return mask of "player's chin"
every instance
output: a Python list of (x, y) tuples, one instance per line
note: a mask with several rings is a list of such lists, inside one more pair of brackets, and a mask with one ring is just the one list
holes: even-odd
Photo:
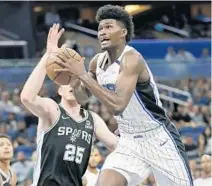
[(76, 101), (76, 98), (73, 96), (69, 96), (65, 99), (68, 101)]
[(13, 156), (12, 154), (7, 154), (9, 155), (4, 155), (4, 157), (0, 159), (6, 161), (8, 160), (11, 160)]
[(101, 45), (101, 49), (105, 51), (106, 50), (108, 50), (112, 47), (109, 45)]
[(10, 156), (5, 159), (7, 160), (11, 160), (13, 156)]
[(90, 168), (97, 168), (98, 164), (93, 164), (88, 166), (92, 167)]

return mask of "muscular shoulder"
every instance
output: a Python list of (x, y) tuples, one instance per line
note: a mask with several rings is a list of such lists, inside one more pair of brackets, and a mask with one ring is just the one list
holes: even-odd
[(121, 66), (121, 70), (126, 70), (130, 72), (135, 72), (139, 73), (143, 70), (142, 69), (144, 62), (144, 60), (140, 53), (135, 50), (130, 50), (126, 52), (125, 52), (122, 59)]
[(96, 72), (97, 64), (99, 57), (101, 53), (99, 53), (95, 55), (91, 60), (89, 64), (89, 74), (92, 78), (96, 79)]
[(92, 111), (90, 111), (92, 117), (94, 122), (94, 126), (96, 129), (97, 126), (102, 124), (103, 123), (104, 123), (103, 119), (96, 113)]
[(99, 53), (95, 55), (91, 60), (89, 64), (89, 70), (94, 69), (92, 70), (96, 69), (97, 64), (99, 57), (101, 54), (102, 53)]
[(55, 119), (55, 115), (57, 119), (58, 111), (59, 113), (58, 106), (58, 105), (53, 99), (49, 98), (44, 98), (45, 101), (48, 106), (49, 119), (52, 120), (54, 120)]
[(54, 124), (54, 122), (58, 117), (59, 112), (58, 107), (58, 105), (53, 99), (45, 97), (46, 98), (42, 98), (45, 103), (47, 107), (48, 111), (47, 110), (48, 115), (39, 118), (40, 121), (44, 121), (48, 120), (53, 121), (50, 124), (53, 122)]
[(53, 111), (54, 113), (56, 108), (57, 110), (57, 104), (54, 100), (50, 98), (44, 97), (43, 99), (42, 97), (42, 101), (46, 104), (48, 110), (48, 114), (52, 115), (51, 114)]
[(100, 116), (96, 113), (92, 111), (88, 111), (90, 112), (92, 117), (93, 117), (94, 123), (96, 120), (96, 118), (97, 120)]
[(52, 105), (57, 106), (57, 103), (52, 99), (47, 97), (43, 97), (45, 98), (41, 98), (46, 102), (47, 105), (48, 103), (48, 106), (54, 106)]

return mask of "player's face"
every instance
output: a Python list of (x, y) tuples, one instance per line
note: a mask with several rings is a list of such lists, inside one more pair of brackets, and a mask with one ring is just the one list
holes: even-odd
[(75, 101), (76, 99), (74, 95), (73, 88), (69, 85), (61, 85), (59, 89), (59, 93), (63, 99), (67, 100), (68, 101)]
[(101, 156), (98, 150), (99, 149), (94, 148), (96, 149), (92, 150), (89, 161), (89, 167), (94, 168), (96, 168), (100, 162), (101, 160)]
[(211, 168), (211, 158), (207, 157), (205, 157), (201, 159), (201, 166), (204, 172), (209, 172)]
[(125, 29), (120, 25), (122, 24), (114, 19), (104, 19), (106, 20), (102, 20), (99, 24), (98, 31), (98, 38), (102, 49), (105, 50), (112, 48), (113, 48), (121, 43), (122, 39), (124, 39), (126, 35), (126, 29)]
[(9, 139), (5, 138), (0, 138), (0, 160), (10, 160), (13, 156), (13, 147)]

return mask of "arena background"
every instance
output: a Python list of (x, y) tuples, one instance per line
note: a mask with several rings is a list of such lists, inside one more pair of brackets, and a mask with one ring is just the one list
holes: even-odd
[[(13, 142), (15, 155), (13, 160), (12, 167), (16, 170), (18, 177), (19, 185), (28, 186), (32, 177), (34, 159), (32, 155), (36, 148), (36, 134), (37, 118), (24, 108), (20, 101), (19, 94), (26, 79), (45, 51), (46, 37), (50, 26), (55, 22), (59, 23), (67, 30), (60, 41), (60, 44), (65, 43), (70, 47), (78, 51), (81, 55), (86, 57), (86, 66), (88, 66), (89, 61), (100, 49), (96, 36), (97, 32), (97, 24), (95, 21), (95, 14), (97, 9), (101, 6), (107, 4), (115, 4), (123, 6), (133, 17), (135, 25), (135, 37), (129, 44), (134, 47), (143, 55), (152, 71), (158, 86), (163, 104), (166, 109), (169, 116), (178, 129), (187, 151), (194, 180), (202, 176), (202, 170), (200, 164), (200, 157), (204, 154), (211, 154), (211, 57), (211, 2), (196, 2), (135, 2), (131, 1), (93, 2), (46, 2), (42, 1), (34, 2), (11, 2), (0, 2), (0, 107), (0, 132), (5, 133), (11, 136)], [(110, 130), (115, 131), (117, 127), (116, 122), (109, 112), (94, 96), (85, 107), (95, 111), (105, 120)], [(54, 84), (47, 78), (40, 94), (43, 96), (48, 96), (58, 101), (57, 91)], [(100, 142), (95, 141), (103, 157), (102, 164), (108, 152)], [(149, 186), (155, 185), (153, 177), (144, 183)]]

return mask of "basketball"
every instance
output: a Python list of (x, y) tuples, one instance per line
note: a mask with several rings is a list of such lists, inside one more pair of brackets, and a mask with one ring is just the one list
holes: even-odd
[[(56, 72), (53, 70), (58, 69), (63, 69), (63, 67), (56, 63), (54, 57), (49, 57), (46, 68), (48, 77), (54, 82), (58, 85), (66, 85), (70, 84), (71, 78), (70, 74), (67, 72)], [(65, 49), (72, 57), (74, 59), (78, 61), (80, 61), (82, 57), (74, 50), (69, 48), (65, 48)], [(61, 54), (63, 54), (64, 51), (61, 51)]]

